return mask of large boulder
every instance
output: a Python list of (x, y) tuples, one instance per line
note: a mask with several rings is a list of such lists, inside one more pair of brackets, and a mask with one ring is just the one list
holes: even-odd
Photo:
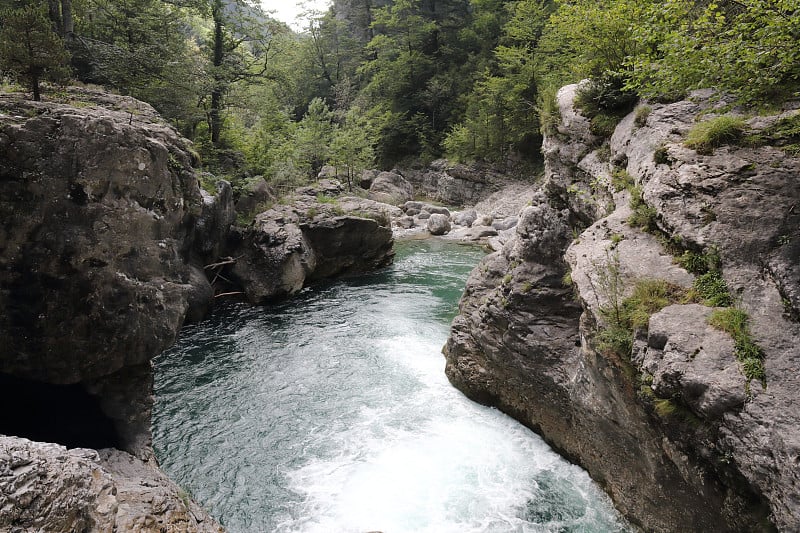
[(451, 229), (450, 219), (446, 215), (434, 213), (430, 215), (427, 224), (427, 228), (431, 235), (439, 236), (448, 233)]
[[(0, 373), (52, 384), (75, 384), (93, 382), (145, 363), (173, 343), (184, 320), (196, 285), (207, 294), (207, 281), (195, 276), (187, 263), (193, 247), (194, 224), (205, 208), (191, 163), (193, 155), (187, 143), (148, 106), (123, 97), (106, 97), (106, 108), (98, 105), (76, 108), (61, 104), (24, 101), (14, 96), (0, 96), (0, 217), (3, 221), (0, 237), (0, 333), (4, 340), (0, 355)], [(115, 413), (109, 413), (124, 434), (127, 419)], [(133, 120), (128, 109), (134, 104), (142, 107)], [(149, 428), (149, 422), (134, 421), (134, 426)], [(149, 451), (127, 447), (128, 451), (145, 454)], [(91, 101), (92, 93), (79, 95)]]
[(402, 175), (395, 171), (390, 172), (382, 172), (372, 180), (369, 190), (371, 199), (384, 203), (395, 205), (400, 205), (409, 200), (413, 197), (413, 187)]
[(312, 281), (335, 276), (354, 274), (375, 269), (390, 263), (394, 255), (390, 218), (401, 213), (399, 209), (393, 206), (355, 197), (331, 197), (307, 193), (304, 188), (290, 205), (277, 206), (258, 215), (253, 225), (247, 228), (239, 228), (231, 243), (231, 254), (236, 260), (228, 269), (229, 278), (239, 285), (250, 302), (263, 303), (294, 294)]

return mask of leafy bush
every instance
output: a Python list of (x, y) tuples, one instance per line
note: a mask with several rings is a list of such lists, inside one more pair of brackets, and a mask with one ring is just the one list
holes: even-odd
[(687, 292), (682, 288), (660, 279), (642, 279), (635, 284), (631, 296), (623, 300), (616, 310), (612, 304), (603, 307), (600, 311), (604, 318), (609, 321), (609, 326), (598, 334), (599, 347), (601, 351), (609, 350), (619, 355), (629, 355), (632, 347), (633, 334), (636, 329), (646, 328), (652, 315), (665, 307), (684, 300)]
[(707, 154), (712, 152), (714, 148), (727, 144), (733, 143), (737, 141), (742, 137), (745, 127), (745, 121), (741, 118), (723, 114), (722, 116), (698, 123), (690, 130), (684, 145), (701, 153)]
[(582, 114), (591, 120), (590, 130), (594, 134), (601, 137), (610, 137), (619, 122), (626, 114), (630, 112), (638, 98), (635, 93), (625, 88), (626, 79), (624, 73), (607, 71), (580, 87), (576, 94), (575, 105), (581, 110)]
[(635, 186), (635, 180), (625, 169), (615, 169), (612, 174), (612, 185), (615, 191), (618, 192), (626, 189), (629, 190), (633, 190)]

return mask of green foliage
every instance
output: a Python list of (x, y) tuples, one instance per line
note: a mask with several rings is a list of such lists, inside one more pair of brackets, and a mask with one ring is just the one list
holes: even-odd
[(795, 0), (744, 0), (740, 2), (696, 2), (692, 0), (672, 0), (651, 3), (638, 24), (632, 26), (633, 38), (646, 45), (628, 59), (634, 74), (632, 83), (644, 95), (679, 97), (694, 88), (711, 87), (740, 96), (743, 101), (779, 99), (789, 96), (800, 87), (797, 66), (800, 62), (800, 46), (797, 38), (800, 22), (796, 12), (797, 6)]
[(684, 146), (695, 150), (699, 153), (711, 153), (714, 148), (727, 144), (731, 144), (737, 141), (742, 137), (745, 126), (745, 121), (741, 118), (728, 115), (723, 115), (712, 119), (701, 122), (692, 127), (688, 134)]
[(319, 203), (328, 204), (335, 204), (338, 202), (336, 198), (319, 193), (316, 197), (316, 201)]
[(635, 187), (635, 179), (624, 169), (615, 169), (612, 173), (612, 186), (616, 193), (625, 190), (633, 191)]
[(648, 232), (655, 232), (658, 230), (657, 219), (657, 210), (645, 202), (643, 198), (643, 191), (638, 187), (631, 188), (630, 205), (633, 211), (626, 222), (632, 227), (639, 228)]
[(671, 162), (669, 156), (668, 150), (666, 146), (662, 145), (657, 147), (654, 151), (654, 155), (653, 157), (654, 161), (657, 165), (664, 164), (670, 165)]
[(40, 83), (46, 80), (63, 82), (69, 74), (67, 67), (68, 55), (62, 40), (53, 30), (44, 5), (38, 6), (32, 5), (15, 9), (5, 9), (0, 12), (0, 20), (3, 24), (0, 28), (0, 70), (26, 82), (32, 93), (34, 100), (40, 100)]
[(598, 290), (607, 302), (599, 309), (607, 324), (597, 335), (598, 349), (602, 352), (610, 352), (622, 357), (629, 357), (632, 347), (634, 330), (647, 327), (650, 316), (667, 306), (682, 301), (687, 297), (685, 290), (664, 280), (643, 279), (636, 282), (629, 297), (623, 299), (623, 285), (620, 270), (618, 255), (614, 253), (609, 255), (607, 263), (598, 267)]
[(724, 309), (716, 310), (708, 318), (709, 324), (731, 335), (734, 341), (735, 354), (741, 365), (742, 372), (749, 381), (756, 380), (761, 382), (762, 386), (766, 387), (766, 376), (763, 364), (764, 352), (754, 341), (749, 330), (749, 318), (746, 312), (739, 308), (732, 307)]
[(606, 71), (582, 85), (576, 93), (575, 104), (586, 117), (590, 118), (590, 131), (595, 135), (606, 138), (611, 136), (620, 120), (631, 111), (637, 99), (636, 94), (625, 87), (625, 73)]
[(716, 270), (711, 270), (697, 277), (694, 282), (691, 297), (700, 301), (705, 305), (716, 307), (727, 307), (733, 305), (733, 298), (722, 275)]
[(719, 271), (721, 265), (721, 261), (718, 250), (714, 247), (710, 247), (705, 253), (699, 253), (689, 250), (684, 250), (680, 255), (676, 257), (676, 262), (689, 272), (698, 275), (705, 274), (710, 271)]

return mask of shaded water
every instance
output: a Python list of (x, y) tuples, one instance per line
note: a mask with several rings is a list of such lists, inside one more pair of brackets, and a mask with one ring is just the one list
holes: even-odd
[(497, 411), (468, 401), (445, 380), (442, 348), (468, 273), (483, 255), (480, 250), (434, 240), (400, 243), (395, 264), (383, 272), (312, 289), (283, 304), (261, 308), (230, 304), (217, 312), (212, 320), (185, 329), (178, 344), (156, 361), (154, 436), (156, 453), (164, 469), (232, 532), (362, 532), (378, 530), (388, 533), (546, 532), (602, 532), (624, 530), (609, 501), (583, 471), (558, 457), (538, 436)]

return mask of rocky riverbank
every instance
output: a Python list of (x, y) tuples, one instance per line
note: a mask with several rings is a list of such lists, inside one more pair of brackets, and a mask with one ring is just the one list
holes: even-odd
[[(502, 408), (543, 435), (555, 448), (587, 469), (609, 492), (622, 512), (635, 523), (650, 531), (792, 531), (799, 528), (800, 504), (797, 463), (800, 458), (800, 416), (794, 406), (798, 380), (797, 265), (800, 259), (796, 178), (800, 173), (800, 159), (768, 140), (777, 125), (797, 112), (745, 120), (752, 143), (699, 153), (683, 143), (694, 123), (722, 114), (731, 106), (710, 93), (698, 92), (690, 100), (669, 104), (651, 104), (624, 119), (609, 142), (593, 136), (587, 120), (574, 109), (575, 85), (558, 92), (562, 121), (557, 132), (545, 139), (546, 172), (544, 185), (520, 214), (514, 237), (472, 272), (445, 350), (448, 378), (471, 398)], [(663, 288), (662, 300), (632, 319), (620, 317), (649, 297), (641, 293)], [(708, 300), (707, 286), (713, 282), (729, 299)], [(737, 330), (719, 321), (740, 316), (746, 325)]]

